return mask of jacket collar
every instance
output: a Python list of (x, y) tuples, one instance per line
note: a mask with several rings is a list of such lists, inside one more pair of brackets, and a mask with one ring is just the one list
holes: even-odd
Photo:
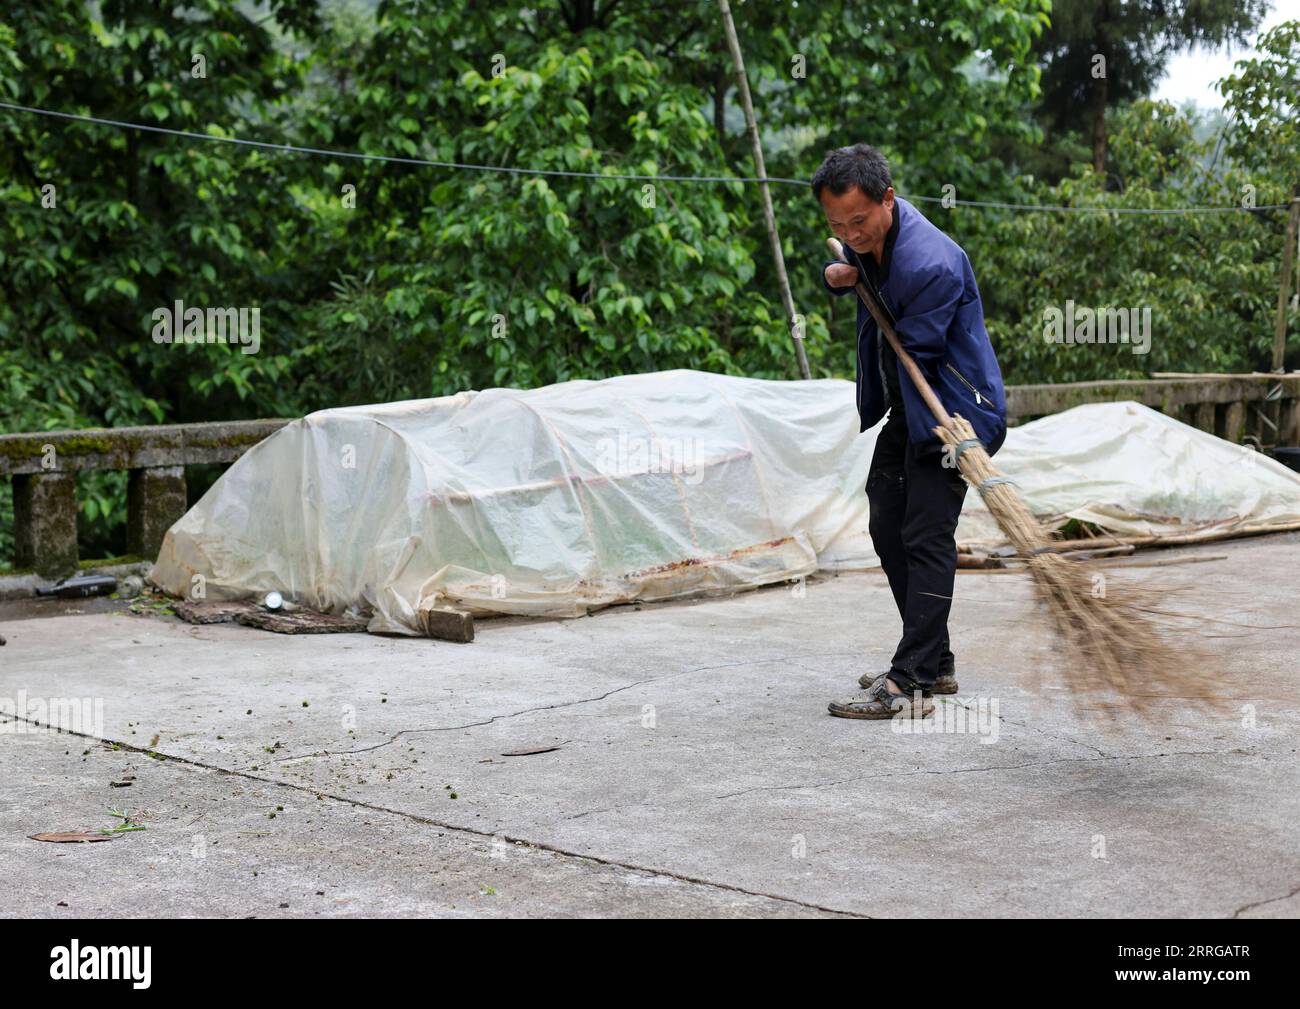
[(888, 279), (893, 250), (897, 240), (900, 228), (900, 220), (901, 210), (899, 200), (895, 197), (892, 214), (892, 223), (883, 245), (880, 272), (882, 283)]

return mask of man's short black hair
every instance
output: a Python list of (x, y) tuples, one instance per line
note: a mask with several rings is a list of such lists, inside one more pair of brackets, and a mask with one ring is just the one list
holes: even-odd
[(813, 177), (811, 183), (815, 197), (819, 199), (824, 188), (829, 188), (834, 195), (841, 196), (856, 184), (867, 197), (878, 203), (883, 201), (886, 190), (892, 185), (890, 170), (887, 160), (876, 148), (864, 143), (857, 144), (829, 151)]

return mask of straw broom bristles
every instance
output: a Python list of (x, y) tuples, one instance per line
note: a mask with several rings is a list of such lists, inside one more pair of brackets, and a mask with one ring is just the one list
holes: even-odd
[[(1140, 713), (1149, 714), (1148, 702), (1162, 697), (1193, 701), (1210, 699), (1203, 696), (1203, 674), (1184, 641), (1176, 648), (1155, 618), (1163, 613), (1132, 594), (1128, 586), (1109, 584), (1100, 568), (1085, 560), (1070, 560), (1053, 550), (1051, 537), (1035, 518), (1013, 483), (998, 471), (968, 421), (959, 415), (949, 415), (897, 338), (891, 324), (864, 284), (857, 282), (856, 290), (940, 425), (933, 430), (952, 451), (961, 474), (977, 490), (1010, 543), (1025, 560), (1039, 599), (1046, 604), (1058, 635), (1067, 648), (1062, 664), (1068, 686), (1073, 692), (1109, 694)], [(845, 262), (840, 243), (831, 237), (826, 244), (837, 259)]]
[[(1184, 648), (1175, 648), (1155, 617), (1160, 612), (1133, 594), (1133, 587), (1113, 583), (1098, 566), (1086, 560), (1068, 559), (1053, 549), (1051, 540), (1011, 482), (987, 482), (1002, 477), (982, 446), (969, 446), (959, 457), (958, 466), (964, 478), (981, 492), (984, 502), (1013, 547), (1025, 560), (1039, 599), (1047, 605), (1056, 632), (1066, 646), (1064, 673), (1069, 686), (1074, 692), (1111, 694), (1144, 714), (1150, 701), (1161, 697), (1202, 700), (1204, 674)], [(946, 444), (953, 447), (976, 436), (968, 421), (956, 414), (934, 431)]]

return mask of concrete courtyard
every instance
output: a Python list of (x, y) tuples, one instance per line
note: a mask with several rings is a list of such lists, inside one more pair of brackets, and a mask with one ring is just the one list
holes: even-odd
[[(0, 698), (102, 700), (103, 741), (5, 717), (0, 740), (0, 867), (10, 884), (5, 913), (12, 916), (469, 916), (906, 916), (1292, 917), (1300, 913), (1300, 631), (1294, 622), (1300, 577), (1300, 535), (1288, 534), (1139, 554), (1135, 560), (1227, 555), (1204, 563), (1113, 569), (1108, 577), (1141, 585), (1159, 602), (1170, 590), (1214, 660), (1204, 669), (1207, 690), (1227, 699), (1217, 712), (1168, 701), (1150, 724), (1129, 715), (1103, 724), (1075, 709), (1025, 574), (960, 573), (951, 624), (962, 694), (939, 704), (997, 713), (982, 731), (900, 734), (888, 724), (829, 718), (826, 702), (856, 692), (857, 675), (886, 667), (900, 628), (883, 574), (856, 572), (720, 598), (615, 608), (571, 621), (481, 620), (472, 645), (361, 635), (280, 636), (233, 624), (195, 626), (100, 601), (0, 604)], [(97, 844), (30, 841), (34, 832), (110, 828), (112, 807), (146, 827)]]

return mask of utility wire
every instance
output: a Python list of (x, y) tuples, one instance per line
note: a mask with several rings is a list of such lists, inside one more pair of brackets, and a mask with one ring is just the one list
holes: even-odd
[[(36, 115), (181, 137), (188, 139), (232, 144), (282, 152), (404, 164), (524, 175), (638, 181), (661, 181), (756, 184), (766, 182), (806, 187), (811, 184), (805, 180), (773, 177), (757, 178), (734, 176), (623, 174), (520, 168), (373, 154), (281, 144), (193, 132), (147, 124), (135, 123), (0, 102), (0, 108)], [(954, 199), (930, 196), (899, 194), (910, 200), (956, 206), (1036, 212), (1101, 213), (1140, 215), (1170, 215), (1196, 213), (1215, 213), (1256, 212), (1289, 208), (1288, 203), (1240, 207), (1135, 208), (1028, 204)]]
[[(653, 180), (731, 183), (754, 183), (762, 180), (742, 177), (630, 174), (608, 174), (559, 170), (530, 169), (452, 162), (296, 146), (191, 132), (146, 124), (133, 123), (29, 107), (0, 102), (0, 108), (59, 118), (165, 134), (192, 139), (227, 143), (277, 151), (406, 164), (530, 175), (560, 176), (615, 180)], [(808, 185), (804, 180), (771, 178), (766, 181), (798, 185)]]

